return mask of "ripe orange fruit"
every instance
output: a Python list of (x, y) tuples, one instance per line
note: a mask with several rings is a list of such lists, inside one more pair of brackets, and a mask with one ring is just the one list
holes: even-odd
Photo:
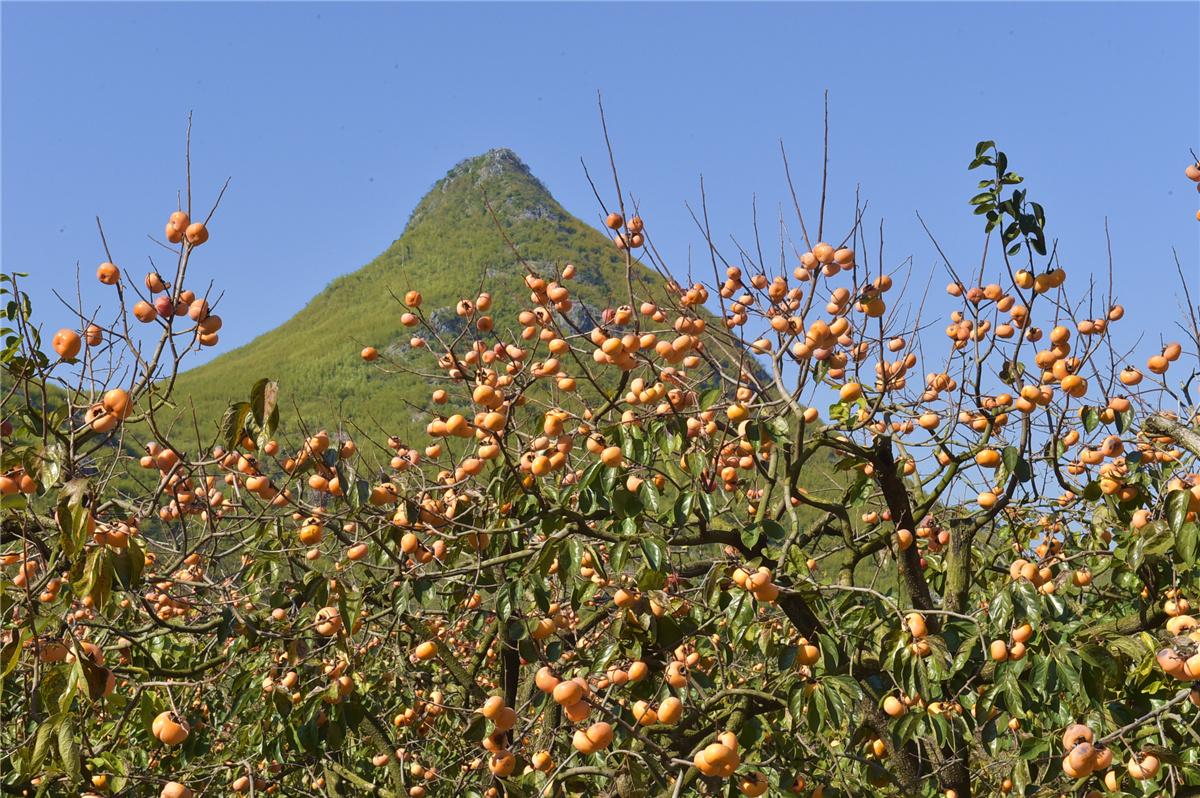
[(188, 244), (194, 247), (204, 244), (209, 238), (209, 234), (205, 225), (201, 222), (194, 222), (186, 227), (185, 234)]
[(340, 612), (336, 606), (328, 606), (319, 610), (316, 614), (314, 621), (314, 628), (320, 634), (327, 637), (331, 637), (338, 634), (342, 627)]
[(505, 703), (503, 698), (499, 696), (490, 696), (484, 703), (479, 712), (485, 718), (490, 720), (495, 719), (501, 710), (505, 708)]
[(105, 262), (100, 264), (97, 270), (97, 278), (102, 284), (109, 285), (114, 285), (119, 281), (120, 277), (119, 268), (114, 264), (109, 262)]
[(819, 649), (816, 645), (812, 645), (806, 638), (801, 638), (797, 647), (796, 658), (796, 662), (802, 665), (809, 666), (814, 664), (820, 660), (820, 653)]
[(624, 224), (624, 220), (621, 214), (612, 211), (607, 217), (605, 223), (607, 227), (613, 230), (619, 230)]
[(126, 390), (119, 388), (114, 388), (106, 392), (102, 398), (102, 404), (107, 411), (121, 420), (128, 418), (132, 411), (132, 403), (131, 398)]
[(145, 301), (138, 301), (132, 309), (133, 315), (140, 321), (144, 323), (149, 323), (157, 319), (158, 313), (154, 306)]
[(193, 791), (182, 783), (174, 781), (170, 781), (165, 784), (160, 793), (160, 798), (193, 798)]
[(659, 722), (665, 724), (675, 724), (681, 719), (683, 710), (683, 703), (676, 697), (672, 696), (663, 700), (659, 706), (657, 713)]
[(917, 612), (912, 612), (905, 616), (905, 625), (910, 634), (915, 638), (919, 639), (927, 636), (927, 625), (923, 615)]
[(507, 750), (503, 750), (494, 754), (489, 762), (489, 769), (493, 775), (499, 778), (505, 778), (512, 774), (516, 765), (516, 760), (514, 755)]
[(492, 719), (493, 725), (493, 734), (507, 732), (515, 726), (517, 720), (517, 716), (514, 709), (503, 705)]
[(608, 722), (600, 721), (591, 725), (583, 732), (586, 738), (592, 745), (594, 750), (598, 750), (606, 747), (612, 742), (613, 736), (613, 728)]
[(1065, 751), (1069, 751), (1082, 742), (1090, 743), (1094, 742), (1094, 733), (1086, 724), (1073, 724), (1064, 731), (1062, 738), (1062, 744)]
[(166, 225), (165, 233), (167, 240), (171, 243), (179, 243), (183, 237), (190, 224), (190, 219), (188, 214), (180, 209), (171, 214)]
[(862, 388), (860, 384), (853, 382), (843, 384), (839, 390), (839, 395), (840, 401), (846, 403), (853, 402), (862, 396)]
[(1002, 456), (1000, 452), (994, 449), (984, 449), (975, 456), (975, 460), (978, 465), (988, 468), (998, 468), (1002, 461)]
[(541, 691), (549, 693), (553, 691), (560, 682), (548, 665), (539, 669), (535, 675), (535, 684)]
[(52, 345), (55, 351), (62, 359), (67, 360), (73, 359), (79, 354), (82, 343), (80, 335), (73, 330), (62, 328), (53, 336)]
[(586, 720), (590, 713), (591, 709), (590, 705), (583, 699), (572, 704), (567, 705), (563, 707), (563, 712), (570, 721), (577, 723)]
[(168, 710), (160, 713), (152, 723), (152, 731), (155, 737), (166, 745), (171, 746), (182, 744), (189, 735), (189, 724), (173, 712)]
[(1131, 757), (1127, 764), (1127, 770), (1130, 776), (1135, 780), (1143, 780), (1152, 779), (1158, 772), (1160, 768), (1160, 761), (1156, 756), (1144, 752), (1140, 752)]
[(376, 360), (379, 354), (375, 347), (368, 346), (361, 349), (361, 356), (364, 361), (370, 362)]
[(737, 754), (733, 749), (722, 743), (712, 743), (703, 750), (704, 758), (709, 765), (718, 770), (721, 770), (729, 766), (737, 765)]
[(739, 779), (738, 786), (739, 791), (752, 798), (763, 795), (767, 790), (769, 786), (769, 782), (763, 774), (758, 772), (754, 772), (743, 776)]
[(568, 706), (573, 705), (581, 701), (583, 697), (583, 689), (578, 682), (571, 680), (566, 680), (558, 683), (552, 690), (552, 696), (555, 702), (562, 706)]

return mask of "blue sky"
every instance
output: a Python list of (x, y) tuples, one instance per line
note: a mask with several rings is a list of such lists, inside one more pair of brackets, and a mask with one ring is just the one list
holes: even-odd
[(1107, 280), (1104, 223), (1112, 230), (1116, 291), (1130, 310), (1125, 335), (1159, 327), (1176, 307), (1174, 248), (1187, 274), (1200, 283), (1199, 197), (1182, 172), (1200, 137), (1195, 99), (1200, 93), (1195, 33), (1200, 27), (1200, 4), (559, 4), (86, 4), (6, 2), (2, 7), (2, 256), (5, 270), (25, 271), (40, 317), (51, 331), (71, 320), (49, 293), (55, 285), (74, 293), (74, 265), (80, 264), (85, 307), (110, 297), (92, 276), (102, 256), (93, 216), (102, 216), (116, 261), (140, 274), (159, 251), (145, 236), (158, 234), (183, 182), (182, 145), (186, 113), (193, 110), (194, 198), (205, 208), (227, 176), (234, 178), (193, 273), (224, 288), (222, 352), (282, 323), (334, 277), (360, 267), (398, 237), (414, 204), (456, 161), (499, 145), (513, 147), (571, 212), (595, 222), (597, 209), (579, 162), (604, 175), (606, 163), (595, 95), (602, 90), (624, 185), (640, 202), (658, 246), (680, 276), (703, 243), (683, 204), (698, 200), (697, 177), (705, 175), (711, 216), (722, 240), (750, 238), (750, 202), (755, 196), (766, 229), (788, 199), (777, 143), (785, 140), (803, 201), (813, 214), (819, 183), (822, 96), (828, 89), (831, 107), (831, 227), (848, 230), (856, 187), (869, 202), (868, 225), (885, 224), (887, 262), (913, 257), (914, 279), (944, 286), (946, 275), (914, 215), (919, 210), (953, 260), (977, 262), (981, 230), (966, 204), (978, 177), (965, 171), (977, 139), (996, 138), (1048, 214), (1048, 229), (1075, 281)]

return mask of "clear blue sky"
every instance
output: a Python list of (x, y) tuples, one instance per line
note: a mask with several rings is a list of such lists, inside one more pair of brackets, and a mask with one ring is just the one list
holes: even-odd
[(193, 110), (194, 202), (205, 208), (226, 176), (234, 178), (194, 273), (224, 288), (222, 352), (286, 320), (332, 278), (362, 266), (400, 235), (413, 204), (457, 161), (496, 146), (513, 147), (570, 211), (592, 221), (597, 210), (578, 159), (603, 175), (606, 162), (596, 108), (596, 90), (603, 91), (624, 185), (640, 200), (656, 241), (679, 275), (702, 242), (683, 205), (697, 199), (697, 176), (704, 173), (716, 230), (747, 240), (754, 194), (767, 227), (786, 197), (777, 140), (785, 139), (806, 206), (817, 200), (822, 92), (830, 91), (832, 113), (831, 218), (835, 230), (848, 229), (856, 184), (870, 202), (869, 225), (885, 218), (889, 262), (912, 256), (920, 277), (942, 267), (913, 215), (919, 209), (953, 259), (976, 261), (980, 227), (966, 205), (977, 177), (964, 171), (977, 139), (995, 138), (1048, 211), (1048, 227), (1075, 282), (1105, 272), (1104, 218), (1112, 229), (1116, 289), (1131, 311), (1128, 329), (1150, 328), (1175, 311), (1174, 246), (1187, 273), (1200, 282), (1199, 196), (1183, 175), (1189, 148), (1199, 146), (1197, 3), (656, 5), (17, 3), (3, 5), (2, 254), (5, 269), (31, 272), (29, 287), (49, 330), (70, 321), (49, 295), (52, 285), (72, 288), (75, 264), (81, 265), (87, 306), (111, 297), (93, 278), (102, 253), (92, 217), (103, 217), (116, 262), (140, 273), (159, 250), (144, 237), (160, 231), (183, 180), (181, 157), (185, 114)]

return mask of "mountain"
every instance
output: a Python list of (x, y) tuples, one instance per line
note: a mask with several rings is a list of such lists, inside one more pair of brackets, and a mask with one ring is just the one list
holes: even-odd
[[(604, 308), (623, 304), (627, 295), (624, 258), (603, 233), (569, 214), (510, 149), (495, 149), (457, 164), (416, 206), (401, 237), (364, 268), (334, 280), (289, 321), (250, 342), (178, 377), (174, 397), (182, 409), (194, 404), (197, 418), (215, 424), (230, 401), (245, 399), (255, 381), (266, 376), (279, 382), (282, 431), (295, 431), (297, 414), (307, 428), (359, 427), (378, 440), (380, 433), (413, 436), (422, 424), (418, 410), (428, 406), (433, 383), (405, 374), (389, 374), (360, 360), (359, 351), (366, 344), (424, 374), (435, 370), (430, 353), (410, 350), (411, 329), (402, 327), (400, 298), (410, 289), (422, 291), (423, 309), (443, 332), (456, 332), (461, 321), (453, 309), (457, 301), (486, 290), (495, 298), (492, 314), (499, 328), (515, 328), (517, 312), (529, 305), (529, 292), (523, 283), (523, 266), (515, 253), (546, 276), (554, 273), (554, 265), (575, 264), (578, 272), (570, 285), (575, 306), (571, 314), (588, 330)], [(637, 276), (658, 285), (662, 279), (640, 265)]]

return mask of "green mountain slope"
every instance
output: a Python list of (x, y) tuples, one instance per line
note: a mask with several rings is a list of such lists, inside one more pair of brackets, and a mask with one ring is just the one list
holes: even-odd
[[(351, 424), (373, 433), (413, 435), (419, 427), (417, 408), (427, 407), (432, 384), (407, 375), (388, 374), (363, 362), (358, 355), (361, 346), (372, 345), (388, 356), (429, 374), (434, 368), (429, 352), (412, 352), (407, 344), (413, 332), (399, 324), (403, 308), (397, 300), (410, 288), (423, 292), (423, 310), (445, 331), (456, 330), (455, 302), (485, 289), (494, 296), (493, 316), (501, 329), (516, 328), (515, 314), (529, 305), (522, 264), (497, 228), (497, 219), (523, 259), (549, 276), (554, 264), (576, 263), (577, 275), (571, 285), (575, 318), (583, 321), (627, 300), (624, 259), (604, 234), (567, 213), (511, 150), (497, 149), (460, 163), (435, 185), (415, 209), (403, 235), (367, 266), (334, 281), (289, 321), (249, 343), (180, 376), (174, 397), (183, 410), (195, 406), (197, 417), (214, 425), (230, 401), (245, 399), (255, 380), (267, 376), (279, 382), (283, 432), (296, 430), (297, 415), (309, 427)], [(637, 275), (656, 286), (662, 280), (641, 265)]]

